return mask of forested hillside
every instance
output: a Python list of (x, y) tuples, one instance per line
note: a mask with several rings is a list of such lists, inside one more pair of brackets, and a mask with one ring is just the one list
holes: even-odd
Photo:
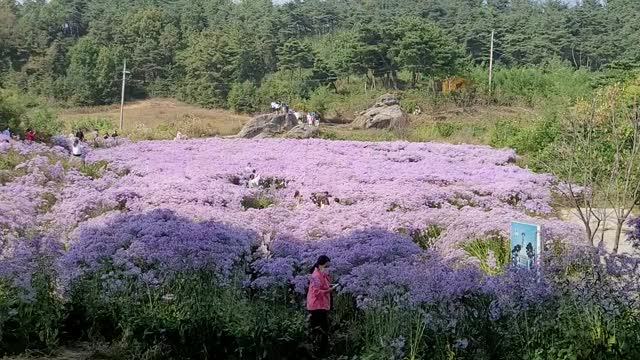
[(461, 73), (488, 63), (491, 30), (495, 30), (495, 56), (498, 67), (541, 65), (558, 58), (573, 67), (592, 70), (632, 68), (640, 64), (640, 2), (633, 0), (606, 0), (606, 7), (597, 0), (583, 0), (579, 5), (568, 5), (560, 0), (310, 0), (275, 5), (269, 0), (51, 0), (26, 0), (20, 3), (10, 0), (0, 0), (0, 58), (1, 86), (44, 97), (69, 105), (92, 105), (112, 103), (120, 98), (120, 70), (125, 57), (131, 70), (128, 97), (170, 96), (209, 107), (231, 107), (238, 110), (254, 110), (269, 98), (307, 98), (318, 87), (335, 88), (336, 81), (349, 81), (350, 77), (359, 77), (370, 88), (411, 88), (431, 80)]

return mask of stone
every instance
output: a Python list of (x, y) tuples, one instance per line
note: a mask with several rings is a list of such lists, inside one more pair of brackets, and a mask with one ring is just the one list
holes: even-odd
[(259, 115), (251, 119), (235, 137), (238, 138), (264, 138), (278, 136), (297, 126), (298, 122), (294, 114), (290, 113), (288, 114), (265, 114)]
[(378, 99), (375, 105), (359, 115), (352, 123), (352, 127), (357, 128), (368, 129), (372, 128), (379, 129), (397, 129), (407, 126), (409, 122), (407, 114), (400, 108), (399, 101), (393, 94), (385, 94)]
[(319, 132), (318, 127), (314, 126), (310, 126), (306, 124), (298, 125), (287, 132), (285, 135), (286, 138), (301, 139), (313, 138), (317, 136)]

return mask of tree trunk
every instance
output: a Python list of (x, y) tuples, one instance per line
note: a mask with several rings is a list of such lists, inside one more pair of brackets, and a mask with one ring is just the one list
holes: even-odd
[(622, 220), (618, 219), (616, 227), (616, 232), (614, 240), (614, 244), (613, 253), (616, 254), (618, 253), (619, 246), (622, 229), (624, 222), (624, 220)]

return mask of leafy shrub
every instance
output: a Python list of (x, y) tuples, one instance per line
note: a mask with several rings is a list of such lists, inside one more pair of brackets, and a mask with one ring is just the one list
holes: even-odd
[[(63, 316), (63, 309), (61, 301), (56, 294), (55, 273), (53, 265), (53, 259), (43, 254), (33, 252), (33, 247), (28, 250), (24, 249), (22, 255), (29, 254), (33, 268), (27, 269), (22, 269), (21, 273), (12, 275), (27, 279), (29, 287), (26, 293), (23, 289), (12, 288), (7, 280), (7, 266), (10, 272), (12, 268), (10, 261), (3, 259), (2, 277), (0, 277), (0, 356), (19, 353), (29, 350), (38, 350), (44, 352), (51, 352), (58, 344), (58, 335)], [(38, 241), (34, 240), (20, 240), (22, 241)]]
[(42, 213), (46, 213), (50, 211), (56, 203), (57, 202), (57, 198), (54, 193), (49, 192), (47, 192), (41, 195), (42, 200), (40, 205), (39, 210)]
[(257, 97), (257, 89), (255, 85), (248, 81), (244, 81), (246, 82), (234, 84), (228, 95), (227, 103), (230, 108), (237, 112), (253, 112), (259, 109), (259, 100)]
[(260, 193), (255, 195), (248, 195), (243, 197), (241, 201), (241, 205), (245, 210), (250, 209), (264, 209), (270, 206), (270, 205), (274, 204), (274, 200), (265, 194)]
[(495, 124), (491, 134), (490, 141), (490, 145), (496, 147), (509, 147), (513, 145), (515, 139), (519, 138), (518, 134), (519, 135), (523, 129), (520, 125), (508, 120), (500, 120)]
[(323, 114), (330, 108), (331, 104), (334, 100), (334, 95), (326, 86), (321, 86), (314, 90), (311, 94), (310, 98), (306, 102), (305, 110), (309, 111), (313, 111), (318, 113)]
[(77, 167), (77, 170), (84, 175), (93, 179), (97, 179), (101, 177), (104, 173), (104, 172), (108, 165), (108, 161), (104, 160), (94, 162), (90, 163), (86, 163)]
[(477, 258), (480, 262), (480, 267), (486, 274), (494, 275), (502, 271), (509, 262), (509, 255), (508, 246), (505, 239), (499, 235), (492, 235), (486, 238), (473, 240), (464, 244), (463, 249), (471, 256)]
[(122, 286), (116, 288), (110, 299), (100, 295), (105, 285), (104, 274), (114, 273), (105, 268), (103, 272), (93, 274), (76, 283), (72, 291), (72, 300), (70, 306), (73, 310), (73, 316), (67, 319), (67, 328), (91, 327), (94, 334), (99, 335), (108, 340), (124, 339), (130, 348), (135, 343), (139, 352), (144, 354), (159, 348), (164, 349), (163, 358), (198, 358), (204, 353), (213, 358), (222, 358), (291, 359), (299, 358), (300, 345), (306, 341), (306, 324), (305, 313), (288, 302), (266, 296), (251, 298), (248, 292), (235, 282), (225, 285), (218, 283), (215, 276), (203, 272), (177, 274), (175, 278), (161, 286), (150, 287), (123, 279)]
[(73, 130), (92, 131), (96, 128), (100, 134), (107, 132), (111, 133), (115, 129), (115, 125), (111, 119), (103, 117), (82, 117), (82, 118), (72, 121), (69, 126)]
[(55, 113), (45, 108), (41, 108), (27, 114), (22, 124), (22, 129), (26, 131), (26, 129), (30, 128), (36, 131), (36, 137), (43, 141), (49, 141), (51, 137), (60, 133), (61, 133), (64, 127), (62, 122), (57, 117)]
[(305, 80), (308, 76), (307, 72), (303, 72), (303, 77), (293, 77), (287, 72), (281, 71), (266, 76), (262, 82), (258, 90), (258, 98), (260, 99), (260, 103), (266, 108), (271, 101), (283, 101), (291, 105), (292, 104), (299, 99), (307, 99), (312, 90), (311, 83)]
[(457, 126), (456, 125), (449, 122), (436, 122), (435, 125), (436, 130), (439, 135), (444, 138), (448, 138), (452, 136), (455, 132), (457, 130)]
[(440, 226), (434, 224), (430, 224), (427, 228), (423, 229), (415, 229), (409, 232), (409, 234), (415, 243), (425, 250), (431, 248), (435, 243), (440, 236), (443, 230)]

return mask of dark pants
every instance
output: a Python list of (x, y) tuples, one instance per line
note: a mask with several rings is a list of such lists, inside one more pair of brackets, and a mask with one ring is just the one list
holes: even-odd
[(310, 319), (311, 331), (313, 338), (314, 345), (314, 349), (317, 355), (324, 356), (328, 354), (329, 346), (328, 338), (329, 330), (329, 325), (328, 310), (310, 310)]

